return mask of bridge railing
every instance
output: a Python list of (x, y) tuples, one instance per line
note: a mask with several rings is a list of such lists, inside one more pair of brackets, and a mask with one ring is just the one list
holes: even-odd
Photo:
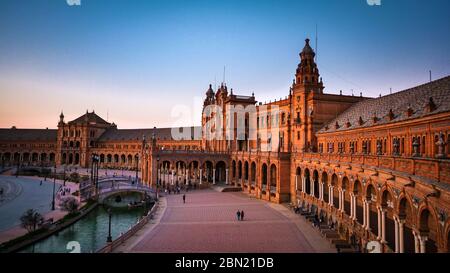
[(95, 252), (100, 253), (110, 253), (116, 248), (122, 244), (131, 237), (138, 231), (143, 227), (153, 218), (156, 211), (158, 207), (158, 202), (156, 202), (149, 212), (148, 211), (147, 215), (140, 219), (134, 226), (130, 227), (130, 229), (124, 233), (123, 232), (120, 236), (97, 251)]

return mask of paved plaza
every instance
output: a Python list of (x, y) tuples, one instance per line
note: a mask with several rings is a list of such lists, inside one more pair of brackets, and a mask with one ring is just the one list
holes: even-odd
[[(310, 224), (281, 205), (271, 204), (263, 201), (250, 198), (241, 193), (223, 193), (212, 190), (203, 190), (186, 193), (186, 205), (182, 199), (183, 194), (167, 196), (160, 201), (161, 207), (153, 223), (148, 225), (115, 251), (120, 252), (180, 252), (184, 253), (195, 252), (235, 252), (334, 252), (327, 240), (321, 237), (318, 231), (313, 228)], [(245, 221), (237, 221), (236, 216), (237, 210), (245, 210)]]

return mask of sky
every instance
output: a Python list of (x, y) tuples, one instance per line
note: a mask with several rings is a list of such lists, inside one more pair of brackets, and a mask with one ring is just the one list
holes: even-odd
[(293, 79), (305, 38), (310, 38), (314, 49), (317, 28), (318, 65), (327, 93), (342, 93), (375, 97), (406, 89), (429, 81), (429, 70), (434, 80), (450, 74), (450, 0), (381, 0), (381, 5), (370, 5), (364, 0), (81, 0), (81, 5), (68, 5), (67, 0), (0, 0), (0, 128), (55, 128), (62, 110), (67, 121), (93, 110), (108, 121), (116, 123), (119, 128), (146, 128), (175, 126), (181, 121), (186, 125), (200, 125), (201, 102), (209, 84), (218, 85), (225, 79), (228, 88), (233, 88), (235, 94), (249, 95), (254, 92), (257, 100), (263, 102), (286, 97)]

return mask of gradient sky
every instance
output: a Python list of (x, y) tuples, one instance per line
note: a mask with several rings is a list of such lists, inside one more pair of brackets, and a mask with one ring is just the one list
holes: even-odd
[[(325, 86), (325, 92), (350, 94), (362, 92), (366, 97), (389, 93), (389, 88), (397, 91), (429, 81), (429, 69), (436, 79), (450, 74), (450, 0), (381, 0), (381, 6), (369, 6), (365, 0), (221, 0), (81, 0), (81, 6), (68, 6), (65, 0), (0, 0), (0, 127), (39, 128), (56, 128), (60, 111), (64, 110), (67, 122), (93, 109), (104, 118), (114, 122), (121, 128), (146, 128), (172, 126), (177, 117), (170, 116), (175, 105), (183, 105), (199, 112), (198, 100), (204, 95), (209, 83), (221, 83), (226, 65), (226, 83), (236, 93), (248, 95), (254, 92), (259, 102), (287, 96), (306, 37), (310, 37), (314, 46), (315, 29), (318, 24), (318, 64)], [(187, 123), (199, 124), (200, 116), (197, 112)]]

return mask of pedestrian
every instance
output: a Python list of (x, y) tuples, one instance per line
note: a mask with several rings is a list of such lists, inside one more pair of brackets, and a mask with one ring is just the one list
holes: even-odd
[(244, 219), (244, 211), (242, 210), (240, 214), (241, 215), (240, 218), (241, 216), (241, 221), (245, 220)]
[(237, 216), (237, 220), (239, 221), (241, 216), (241, 212), (238, 210), (236, 214)]
[(186, 195), (184, 193), (183, 198), (183, 203), (185, 203)]
[(43, 183), (41, 179), (40, 184), (40, 186), (42, 186), (42, 182)]

